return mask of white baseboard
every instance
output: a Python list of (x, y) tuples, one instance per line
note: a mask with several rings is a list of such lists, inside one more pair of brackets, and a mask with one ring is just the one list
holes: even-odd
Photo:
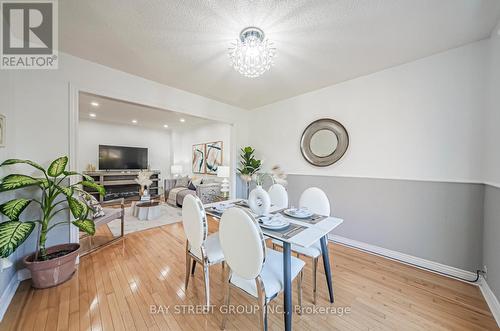
[(449, 275), (459, 280), (464, 281), (463, 279), (469, 279), (472, 281), (476, 279), (476, 274), (473, 272), (457, 268), (432, 261), (406, 254), (369, 244), (336, 235), (329, 235), (329, 239), (341, 244), (379, 255), (418, 267), (418, 268), (441, 274)]
[[(362, 242), (335, 235), (329, 235), (329, 239), (337, 243), (365, 251), (374, 254), (399, 261), (429, 271), (440, 274), (450, 275), (452, 278), (464, 281), (463, 279), (468, 279), (473, 280), (477, 277), (475, 273), (417, 257), (391, 250)], [(468, 282), (479, 287), (499, 327), (500, 327), (500, 302), (488, 285), (486, 280), (481, 276), (477, 283)]]
[(10, 281), (0, 298), (0, 320), (1, 322), (14, 296), (21, 281), (31, 278), (30, 273), (28, 269), (21, 269), (16, 272), (16, 274), (12, 277)]
[(19, 281), (20, 282), (29, 279), (31, 279), (31, 275), (30, 271), (26, 268), (22, 269), (17, 271), (17, 277)]
[(487, 283), (487, 280), (485, 279), (481, 276), (480, 279), (479, 286), (482, 293), (491, 311), (491, 312), (495, 319), (499, 328), (500, 328), (500, 303), (498, 299), (493, 292)]
[(14, 274), (1, 296), (0, 299), (0, 321), (1, 321), (8, 308), (10, 303), (14, 296), (20, 282), (18, 279), (17, 274)]
[[(20, 282), (31, 278), (31, 273), (26, 267), (17, 271), (10, 281), (7, 287), (1, 295), (0, 298), (0, 322), (1, 322), (16, 292)], [(79, 262), (79, 255), (77, 258), (77, 265)]]

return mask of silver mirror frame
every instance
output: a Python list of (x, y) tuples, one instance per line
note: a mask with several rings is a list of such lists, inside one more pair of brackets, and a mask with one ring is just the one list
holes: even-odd
[[(322, 167), (330, 166), (343, 157), (349, 145), (349, 136), (347, 130), (342, 124), (335, 120), (326, 118), (323, 118), (310, 123), (303, 132), (300, 143), (301, 152), (306, 161), (315, 166)], [(337, 148), (329, 155), (322, 157), (318, 156), (311, 151), (311, 141), (314, 134), (321, 130), (328, 130), (332, 132), (336, 135), (338, 141)]]

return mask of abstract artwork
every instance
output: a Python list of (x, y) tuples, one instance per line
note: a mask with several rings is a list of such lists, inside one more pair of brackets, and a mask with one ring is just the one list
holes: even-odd
[(194, 173), (198, 173), (200, 174), (205, 173), (205, 144), (196, 144), (198, 145), (193, 145), (192, 150), (192, 172)]
[(207, 143), (206, 146), (206, 174), (217, 174), (218, 166), (222, 165), (223, 159), (223, 141), (216, 141), (218, 142)]

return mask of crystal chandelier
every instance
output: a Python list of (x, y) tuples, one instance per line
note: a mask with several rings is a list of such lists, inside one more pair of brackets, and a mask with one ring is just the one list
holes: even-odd
[(253, 78), (261, 75), (271, 67), (274, 63), (274, 58), (276, 55), (276, 49), (273, 44), (274, 43), (265, 38), (265, 34), (261, 29), (254, 27), (247, 27), (241, 31), (239, 38), (232, 43), (229, 49), (229, 55), (231, 64), (236, 71), (247, 77)]

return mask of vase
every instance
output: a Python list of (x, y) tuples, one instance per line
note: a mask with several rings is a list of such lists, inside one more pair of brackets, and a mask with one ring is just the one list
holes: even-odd
[(269, 194), (262, 188), (263, 187), (259, 185), (249, 193), (248, 202), (250, 208), (253, 212), (259, 216), (265, 215), (269, 214), (271, 203)]

